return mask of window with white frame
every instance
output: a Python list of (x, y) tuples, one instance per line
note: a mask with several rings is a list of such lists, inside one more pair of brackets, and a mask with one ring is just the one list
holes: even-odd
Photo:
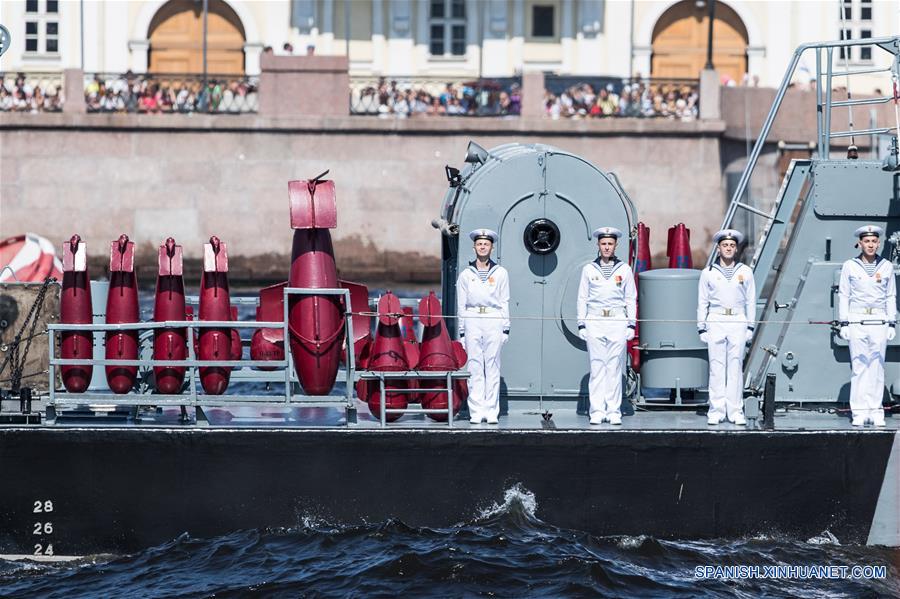
[[(873, 33), (873, 0), (842, 0), (839, 11), (840, 23), (840, 40), (846, 40), (871, 38)], [(872, 61), (872, 46), (859, 46), (850, 48), (840, 47), (838, 56), (841, 60), (848, 58), (851, 62), (868, 63)]]
[(466, 11), (465, 0), (431, 0), (429, 18), (429, 51), (432, 56), (460, 57), (466, 55)]
[(25, 26), (24, 37), (26, 54), (55, 54), (59, 52), (59, 0), (25, 0)]

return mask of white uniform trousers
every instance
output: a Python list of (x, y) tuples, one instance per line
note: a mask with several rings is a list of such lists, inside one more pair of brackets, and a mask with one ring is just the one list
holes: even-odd
[(627, 327), (624, 310), (620, 309), (612, 309), (608, 319), (589, 313), (585, 324), (586, 340), (590, 364), (589, 394), (590, 402), (590, 417), (592, 421), (607, 419), (613, 414), (620, 414), (622, 394), (622, 383)]
[(709, 372), (709, 418), (734, 420), (738, 415), (743, 415), (743, 363), (748, 325), (744, 314), (727, 315), (711, 313), (706, 321), (708, 340)]
[(465, 318), (465, 346), (468, 357), (467, 368), (470, 374), (468, 382), (468, 405), (471, 419), (476, 420), (482, 419), (493, 420), (499, 418), (500, 408), (499, 402), (501, 357), (501, 350), (504, 343), (503, 322), (498, 311), (484, 315), (467, 311)]
[[(884, 366), (887, 342), (888, 324), (863, 324), (855, 323), (849, 325), (849, 348), (851, 359), (852, 374), (850, 388), (850, 405), (853, 418), (861, 418), (865, 420), (883, 421), (884, 415), (882, 404), (884, 389)], [(872, 320), (879, 321), (886, 317), (883, 312), (878, 314), (851, 314), (850, 321), (863, 321)]]

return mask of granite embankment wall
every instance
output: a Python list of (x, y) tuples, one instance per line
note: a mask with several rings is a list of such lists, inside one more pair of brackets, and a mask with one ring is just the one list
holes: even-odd
[[(712, 96), (720, 104), (701, 121), (685, 122), (661, 119), (550, 120), (541, 117), (542, 75), (525, 75), (523, 116), (515, 118), (429, 118), (391, 119), (346, 116), (346, 65), (332, 65), (333, 57), (274, 57), (296, 70), (283, 70), (281, 63), (265, 67), (261, 89), (275, 106), (262, 102), (260, 115), (191, 115), (85, 114), (83, 104), (67, 101), (62, 114), (0, 113), (0, 238), (30, 230), (45, 235), (58, 245), (76, 231), (87, 241), (92, 264), (105, 269), (108, 243), (124, 231), (139, 244), (138, 262), (147, 283), (155, 277), (155, 248), (169, 235), (184, 245), (188, 271), (196, 268), (203, 244), (213, 233), (228, 242), (233, 275), (256, 282), (283, 280), (288, 268), (292, 234), (288, 220), (287, 181), (312, 177), (328, 169), (337, 186), (339, 225), (333, 236), (341, 276), (375, 282), (433, 282), (439, 279), (440, 238), (429, 222), (437, 216), (447, 186), (443, 165), (461, 166), (467, 142), (473, 140), (488, 148), (511, 142), (542, 143), (568, 150), (617, 175), (652, 231), (651, 246), (657, 267), (664, 264), (666, 228), (680, 221), (691, 227), (695, 263), (703, 260), (726, 208), (728, 190), (745, 161), (749, 141), (755, 139), (776, 92), (757, 88), (721, 88)], [(812, 91), (789, 90), (749, 190), (761, 208), (774, 199), (789, 158), (803, 156), (805, 144), (815, 139), (815, 103)], [(321, 85), (326, 71), (332, 79), (316, 93), (328, 100), (303, 109), (289, 85)], [(856, 112), (857, 126), (892, 122), (892, 107), (881, 105)], [(81, 72), (67, 73), (67, 94), (77, 98), (83, 78)], [(834, 110), (832, 130), (847, 129), (846, 111)], [(793, 149), (778, 149), (777, 141), (791, 142)], [(855, 140), (865, 151), (870, 139)]]
[[(719, 226), (724, 207), (720, 154), (721, 122), (630, 121), (574, 122), (520, 119), (431, 119), (387, 120), (368, 118), (269, 119), (253, 116), (192, 116), (61, 114), (27, 115), (2, 114), (0, 153), (0, 237), (33, 230), (59, 243), (76, 231), (87, 241), (92, 261), (105, 262), (109, 241), (125, 231), (139, 246), (139, 261), (154, 275), (155, 248), (169, 235), (184, 245), (186, 257), (199, 258), (204, 241), (214, 234), (227, 241), (234, 269), (253, 279), (279, 279), (287, 272), (292, 236), (288, 218), (287, 181), (312, 177), (328, 169), (336, 182), (339, 226), (333, 233), (341, 275), (375, 281), (425, 282), (439, 279), (440, 238), (429, 222), (437, 216), (447, 186), (443, 165), (461, 166), (467, 142), (474, 140), (487, 148), (516, 141), (554, 145), (582, 156), (603, 169), (615, 172), (637, 205), (640, 216), (653, 230), (653, 252), (665, 253), (665, 228), (677, 222), (687, 222), (701, 241)], [(705, 251), (702, 241), (695, 249)]]

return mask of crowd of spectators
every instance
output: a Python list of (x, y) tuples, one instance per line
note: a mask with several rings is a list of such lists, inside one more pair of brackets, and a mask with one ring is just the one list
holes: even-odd
[(0, 83), (0, 112), (26, 112), (30, 113), (49, 112), (57, 112), (62, 109), (61, 86), (49, 82), (29, 80), (24, 73), (18, 73), (14, 79), (8, 80), (4, 77)]
[(621, 83), (610, 83), (602, 84), (580, 83), (568, 87), (557, 94), (549, 90), (545, 91), (544, 104), (547, 116), (554, 119), (569, 118), (640, 117), (646, 118), (655, 117), (684, 120), (693, 120), (699, 117), (699, 86), (697, 82), (659, 81), (635, 79)]
[(469, 82), (432, 84), (425, 82), (402, 82), (380, 78), (377, 83), (351, 86), (351, 114), (405, 117), (420, 115), (463, 116), (506, 116), (521, 114), (521, 86), (515, 81), (486, 80)]
[(251, 80), (244, 78), (217, 79), (213, 77), (209, 78), (205, 87), (201, 77), (195, 75), (176, 77), (147, 74), (136, 75), (129, 71), (123, 74), (107, 76), (95, 75), (86, 84), (84, 94), (88, 112), (119, 113), (237, 113), (256, 112), (258, 108), (257, 88)]

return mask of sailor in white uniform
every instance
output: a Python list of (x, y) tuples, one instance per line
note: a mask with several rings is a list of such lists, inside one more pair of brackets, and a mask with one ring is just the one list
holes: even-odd
[(499, 401), (501, 357), (501, 348), (508, 341), (510, 328), (509, 313), (509, 282), (507, 270), (490, 259), (491, 253), (499, 235), (490, 229), (476, 229), (469, 234), (473, 242), (476, 258), (460, 273), (457, 283), (457, 313), (459, 317), (459, 337), (464, 342), (468, 358), (467, 368), (470, 374), (468, 403), (471, 424), (480, 424), (484, 419), (489, 424), (497, 424), (500, 410)]
[(746, 420), (743, 411), (743, 360), (746, 347), (750, 345), (754, 331), (756, 308), (756, 293), (753, 272), (749, 267), (735, 260), (737, 249), (744, 239), (743, 234), (733, 229), (724, 229), (714, 234), (714, 241), (717, 245), (718, 257), (710, 267), (702, 270), (699, 281), (697, 321), (700, 339), (708, 345), (709, 367), (709, 399), (708, 424), (715, 425), (727, 419), (737, 425), (746, 425)]
[(600, 227), (593, 232), (593, 237), (598, 239), (599, 257), (583, 267), (577, 300), (577, 320), (580, 337), (586, 341), (590, 363), (589, 395), (590, 399), (590, 424), (600, 424), (606, 421), (614, 425), (621, 425), (622, 378), (625, 362), (626, 343), (635, 337), (636, 293), (633, 271), (628, 264), (619, 260), (615, 255), (616, 245), (623, 232), (613, 227)]
[(840, 336), (849, 342), (852, 372), (850, 392), (850, 404), (853, 426), (863, 426), (868, 420), (876, 426), (885, 426), (885, 416), (882, 404), (884, 389), (884, 365), (887, 342), (895, 338), (896, 304), (896, 287), (893, 263), (877, 255), (880, 239), (884, 232), (880, 226), (868, 225), (855, 230), (861, 252), (858, 257), (848, 260), (842, 266), (839, 288), (839, 306)]

